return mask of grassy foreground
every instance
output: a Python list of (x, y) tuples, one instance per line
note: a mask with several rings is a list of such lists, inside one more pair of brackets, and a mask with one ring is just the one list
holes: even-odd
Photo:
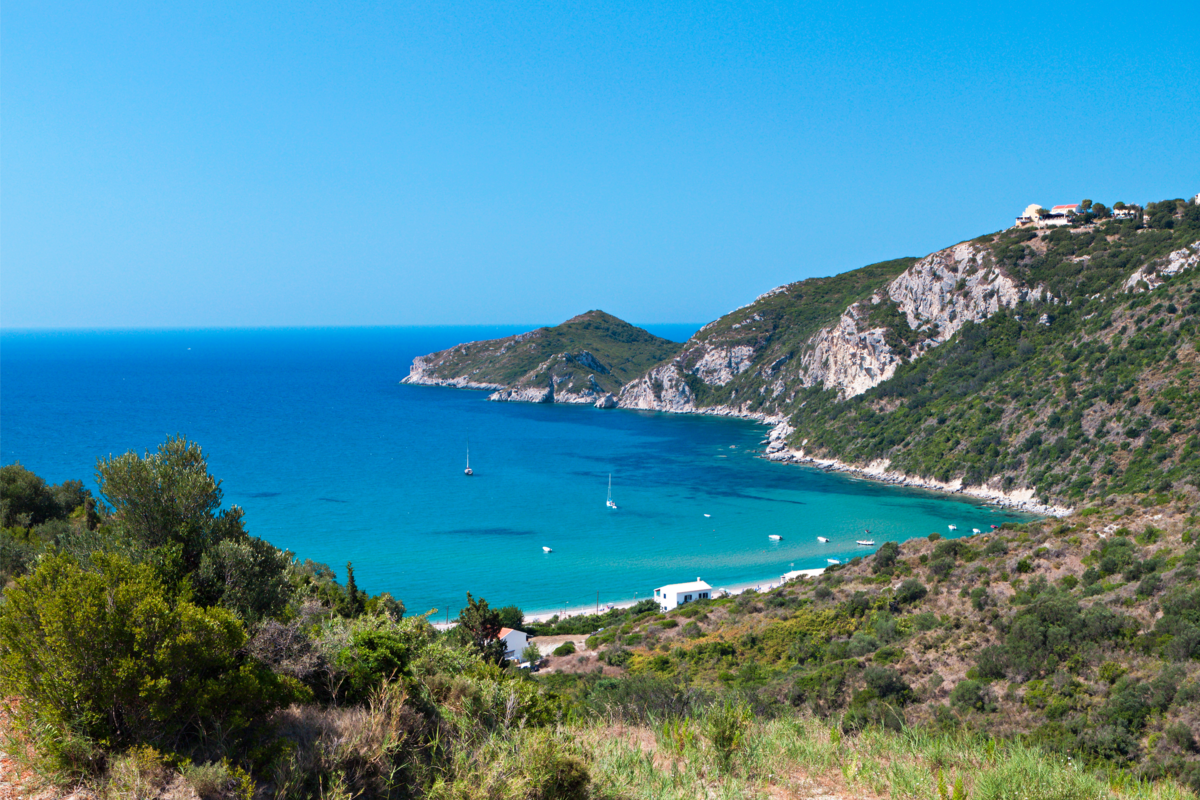
[[(1141, 781), (1128, 771), (1099, 772), (1025, 744), (961, 732), (937, 733), (918, 728), (895, 731), (873, 726), (853, 735), (842, 734), (837, 721), (804, 714), (767, 721), (755, 719), (742, 706), (716, 704), (700, 717), (648, 725), (596, 719), (553, 727), (503, 726), (449, 749), (443, 762), (428, 774), (424, 797), (440, 800), (475, 798), (498, 800), (566, 798), (683, 800), (687, 798), (803, 798), (813, 800), (872, 798), (951, 800), (1098, 800), (1110, 798), (1173, 800), (1196, 796), (1172, 780)], [(410, 734), (403, 713), (381, 696), (371, 704), (314, 720), (311, 709), (294, 705), (275, 720), (295, 733), (307, 729), (290, 761), (279, 766), (268, 784), (257, 783), (241, 770), (220, 764), (174, 768), (151, 748), (134, 749), (113, 760), (103, 780), (72, 786), (38, 769), (46, 764), (23, 758), (12, 737), (6, 740), (18, 769), (30, 778), (22, 788), (0, 783), (0, 790), (16, 788), (16, 796), (59, 797), (58, 787), (75, 789), (77, 798), (279, 798), (292, 796), (314, 770), (329, 776), (307, 796), (335, 800), (363, 797), (363, 775), (384, 767), (398, 773), (414, 766), (396, 759)]]

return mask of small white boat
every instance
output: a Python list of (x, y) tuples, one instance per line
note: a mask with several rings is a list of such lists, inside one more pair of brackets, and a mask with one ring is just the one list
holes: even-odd
[(827, 559), (826, 559), (828, 563), (834, 565), (841, 564), (840, 560), (829, 558)]
[(768, 539), (774, 541), (781, 541), (783, 537), (777, 534), (769, 534)]
[(856, 544), (864, 546), (871, 546), (876, 544), (875, 540), (856, 540)]
[(553, 552), (552, 548), (551, 548), (547, 546), (543, 546), (542, 548), (545, 554), (546, 553), (551, 553)]
[(978, 528), (973, 528), (972, 530), (974, 534), (980, 534), (981, 532), (982, 531)]
[(612, 499), (611, 486), (611, 472), (609, 475), (608, 496), (606, 502), (606, 507), (613, 509), (617, 509), (618, 507)]
[(711, 517), (711, 514), (707, 514), (707, 513), (703, 515), (707, 518)]
[(948, 529), (952, 531), (957, 530), (957, 526), (952, 524), (950, 524), (949, 526), (948, 524)]
[(473, 476), (473, 471), (470, 466), (469, 461), (469, 440), (468, 438), (466, 448), (466, 467), (463, 473), (467, 476)]
[(823, 543), (827, 543), (830, 541), (827, 537), (819, 536), (817, 538), (818, 541)]

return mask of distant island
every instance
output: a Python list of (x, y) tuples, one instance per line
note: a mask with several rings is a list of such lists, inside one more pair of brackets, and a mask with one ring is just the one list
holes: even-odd
[(1167, 200), (1146, 205), (1083, 203), (1026, 209), (1012, 228), (966, 241), (925, 256), (894, 259), (836, 275), (783, 285), (705, 326), (682, 345), (667, 342), (603, 312), (591, 311), (563, 324), (504, 339), (470, 343), (416, 359), (405, 382), (489, 389), (493, 400), (589, 403), (610, 407), (733, 416), (772, 423), (768, 456), (898, 483), (973, 495), (1035, 511), (1060, 514), (1084, 501), (1141, 492), (1200, 491), (1200, 449), (1197, 445), (1196, 320), (1200, 307), (1194, 268), (1200, 261), (1200, 205), (1195, 198)]

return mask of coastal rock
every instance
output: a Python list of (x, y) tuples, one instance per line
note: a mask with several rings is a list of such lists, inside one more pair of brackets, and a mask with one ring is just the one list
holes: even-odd
[(551, 403), (556, 401), (553, 386), (542, 388), (527, 387), (519, 388), (503, 388), (494, 392), (487, 398), (489, 401), (508, 402)]
[(1036, 493), (1031, 487), (1007, 491), (995, 486), (985, 485), (965, 485), (962, 480), (942, 481), (890, 470), (890, 459), (880, 459), (865, 465), (849, 464), (833, 458), (819, 458), (807, 456), (803, 448), (797, 449), (780, 448), (767, 453), (766, 457), (771, 460), (811, 466), (827, 470), (846, 473), (880, 482), (947, 493), (961, 494), (983, 500), (995, 505), (1048, 516), (1065, 517), (1074, 512), (1073, 508), (1042, 503), (1036, 500)]
[(595, 407), (601, 409), (612, 409), (617, 408), (617, 399), (612, 393), (607, 393), (593, 404)]

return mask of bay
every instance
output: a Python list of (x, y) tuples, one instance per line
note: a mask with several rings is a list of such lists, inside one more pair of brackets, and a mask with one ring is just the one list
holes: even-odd
[[(51, 482), (80, 478), (93, 487), (97, 457), (154, 448), (168, 435), (180, 433), (204, 446), (211, 472), (223, 481), (226, 503), (244, 507), (248, 531), (303, 557), (331, 565), (342, 579), (349, 560), (361, 589), (391, 592), (413, 612), (457, 613), (469, 591), (497, 605), (517, 604), (530, 613), (645, 598), (659, 585), (701, 577), (716, 587), (768, 581), (791, 569), (812, 568), (871, 552), (853, 543), (860, 538), (901, 541), (958, 526), (958, 535), (1030, 516), (953, 497), (877, 484), (817, 470), (769, 462), (755, 456), (768, 428), (747, 421), (572, 406), (490, 403), (483, 392), (400, 385), (413, 357), (466, 341), (518, 333), (532, 326), (476, 327), (0, 332), (0, 461), (19, 461)], [(648, 326), (653, 332), (682, 341), (696, 326)], [(604, 507), (610, 473), (617, 510)], [(468, 436), (474, 477), (463, 476)]]

